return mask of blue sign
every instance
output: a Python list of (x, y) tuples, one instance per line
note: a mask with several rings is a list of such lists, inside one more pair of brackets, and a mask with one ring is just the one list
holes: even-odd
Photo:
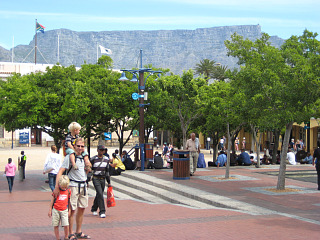
[(112, 139), (111, 136), (111, 132), (105, 132), (104, 134), (105, 140), (111, 140)]
[(29, 144), (29, 132), (20, 132), (19, 135), (19, 143), (22, 144)]
[(133, 100), (137, 100), (139, 97), (138, 93), (132, 93), (132, 98)]

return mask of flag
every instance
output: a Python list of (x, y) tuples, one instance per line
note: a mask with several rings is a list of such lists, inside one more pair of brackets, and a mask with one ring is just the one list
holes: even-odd
[(112, 53), (112, 51), (111, 50), (104, 47), (100, 45), (99, 45), (101, 53), (101, 54), (105, 53), (103, 54), (107, 54), (111, 55)]
[(36, 30), (41, 32), (44, 33), (44, 31), (45, 27), (37, 22), (36, 23)]

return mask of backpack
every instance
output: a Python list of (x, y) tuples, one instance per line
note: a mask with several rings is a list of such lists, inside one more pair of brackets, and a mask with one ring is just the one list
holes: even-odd
[(123, 162), (123, 163), (125, 166), (126, 170), (134, 170), (135, 168), (134, 164), (131, 158), (129, 157), (127, 157)]
[(197, 168), (206, 168), (206, 163), (204, 158), (204, 154), (203, 153), (199, 153), (198, 161), (197, 166)]

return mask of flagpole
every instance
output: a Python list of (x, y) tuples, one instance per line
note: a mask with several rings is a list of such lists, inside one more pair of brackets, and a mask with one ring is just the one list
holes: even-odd
[(97, 44), (97, 63), (98, 61), (98, 42)]
[(14, 35), (13, 37), (12, 50), (12, 64), (14, 60)]
[(36, 18), (35, 31), (35, 65), (36, 65), (37, 51), (37, 20)]
[(59, 63), (59, 33), (58, 36), (58, 60), (57, 58), (58, 61), (57, 62)]

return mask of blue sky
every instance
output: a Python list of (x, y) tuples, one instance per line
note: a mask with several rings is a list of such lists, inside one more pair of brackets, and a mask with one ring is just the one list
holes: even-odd
[(64, 28), (76, 31), (100, 31), (123, 30), (159, 30), (190, 29), (237, 25), (255, 25), (260, 24), (263, 32), (283, 38), (288, 38), (292, 35), (302, 35), (304, 28), (320, 34), (320, 0), (314, 0), (238, 0), (144, 0), (91, 0), (65, 1), (57, 0), (53, 1), (45, 0), (0, 0), (0, 46), (8, 49), (12, 48), (14, 36), (14, 45), (29, 44), (35, 33), (35, 19), (49, 30)]

